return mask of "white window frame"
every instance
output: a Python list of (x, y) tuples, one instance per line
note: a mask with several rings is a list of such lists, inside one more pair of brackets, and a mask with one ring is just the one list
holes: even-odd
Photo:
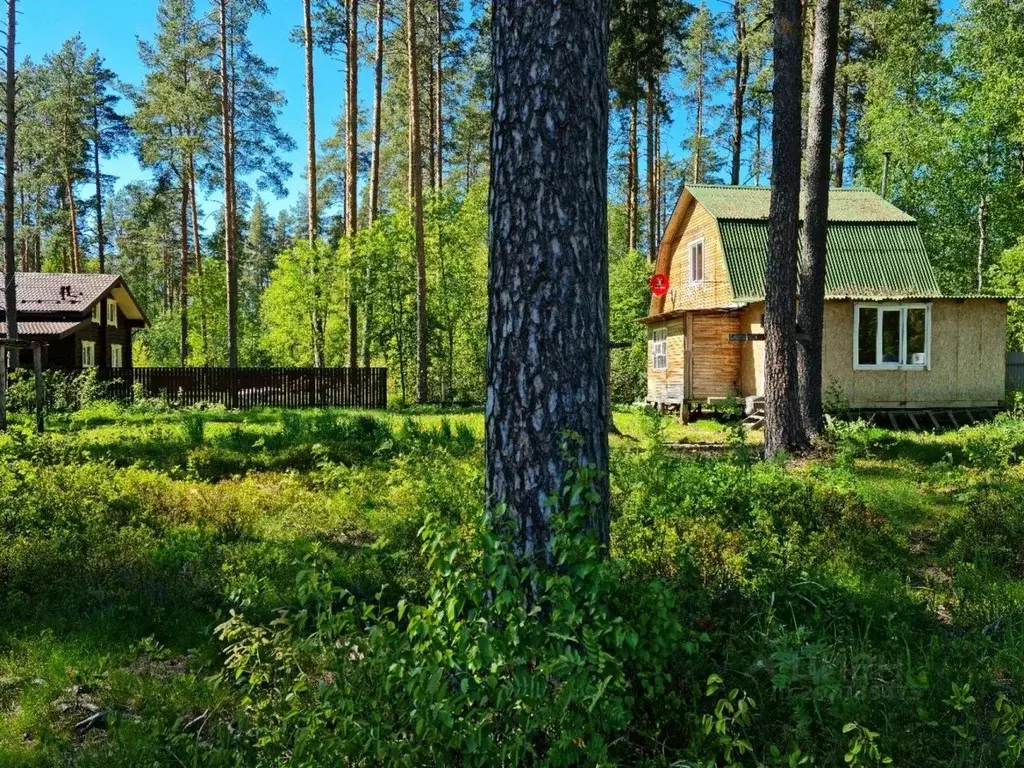
[(92, 322), (96, 324), (101, 324), (101, 302), (97, 302), (94, 306), (92, 310)]
[(89, 368), (96, 367), (96, 342), (92, 341), (81, 341), (81, 360), (83, 368)]
[[(853, 341), (853, 366), (855, 370), (889, 370), (922, 371), (931, 370), (931, 351), (932, 305), (928, 303), (900, 302), (860, 302), (854, 304)], [(875, 361), (882, 360), (882, 332), (883, 328), (882, 313), (886, 311), (900, 311), (900, 348), (899, 355), (901, 362), (892, 363), (878, 362), (874, 364), (863, 364), (859, 362), (859, 324), (862, 309), (873, 309), (878, 312), (875, 339)], [(907, 318), (909, 310), (925, 310), (924, 350), (925, 360), (924, 364), (914, 364), (905, 362), (907, 358)]]
[[(699, 286), (704, 283), (706, 262), (705, 253), (705, 242), (703, 238), (699, 238), (688, 243), (688, 253), (689, 257), (688, 282), (690, 286)], [(700, 273), (699, 277), (695, 275), (697, 263), (694, 255), (698, 245), (700, 250)]]
[(664, 371), (668, 369), (667, 348), (667, 328), (658, 328), (651, 331), (652, 353), (651, 366), (653, 371)]
[(113, 299), (107, 299), (107, 325), (113, 327), (118, 327), (117, 302)]
[(111, 344), (110, 367), (118, 369), (123, 368), (123, 345), (119, 344)]

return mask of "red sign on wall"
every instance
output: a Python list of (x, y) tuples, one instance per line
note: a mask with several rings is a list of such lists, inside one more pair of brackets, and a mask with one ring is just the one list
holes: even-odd
[(660, 273), (652, 276), (650, 280), (650, 290), (655, 296), (660, 297), (665, 296), (669, 289), (669, 283), (668, 276)]

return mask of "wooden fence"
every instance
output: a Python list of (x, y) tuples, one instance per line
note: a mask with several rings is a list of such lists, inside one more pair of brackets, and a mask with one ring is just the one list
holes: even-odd
[(384, 408), (387, 404), (387, 368), (283, 368), (167, 367), (122, 369), (96, 368), (96, 373), (107, 394), (114, 399), (130, 401), (137, 395), (162, 399), (185, 406), (201, 403), (220, 403), (230, 407), (244, 409), (262, 406), (303, 407), (347, 407)]

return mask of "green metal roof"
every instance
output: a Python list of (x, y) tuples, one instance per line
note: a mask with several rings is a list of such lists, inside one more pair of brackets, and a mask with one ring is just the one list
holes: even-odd
[[(875, 222), (831, 222), (827, 229), (826, 298), (886, 299), (935, 298), (942, 295), (929, 261), (917, 224), (908, 217), (909, 221)], [(735, 300), (761, 300), (764, 296), (764, 278), (768, 247), (768, 224), (766, 220), (720, 220), (719, 225), (727, 268)]]
[[(686, 189), (717, 220), (768, 220), (769, 214), (771, 188), (767, 187), (753, 187), (713, 185), (688, 185)], [(897, 222), (910, 223), (916, 220), (870, 190), (862, 188), (831, 188), (829, 195), (829, 222), (858, 222), (862, 223)]]

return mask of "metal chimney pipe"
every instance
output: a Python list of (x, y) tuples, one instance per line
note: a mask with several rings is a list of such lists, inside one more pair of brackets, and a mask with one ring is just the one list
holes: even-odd
[(889, 180), (890, 164), (892, 152), (887, 150), (883, 152), (884, 161), (883, 166), (883, 172), (881, 186), (881, 196), (883, 199), (887, 199)]

